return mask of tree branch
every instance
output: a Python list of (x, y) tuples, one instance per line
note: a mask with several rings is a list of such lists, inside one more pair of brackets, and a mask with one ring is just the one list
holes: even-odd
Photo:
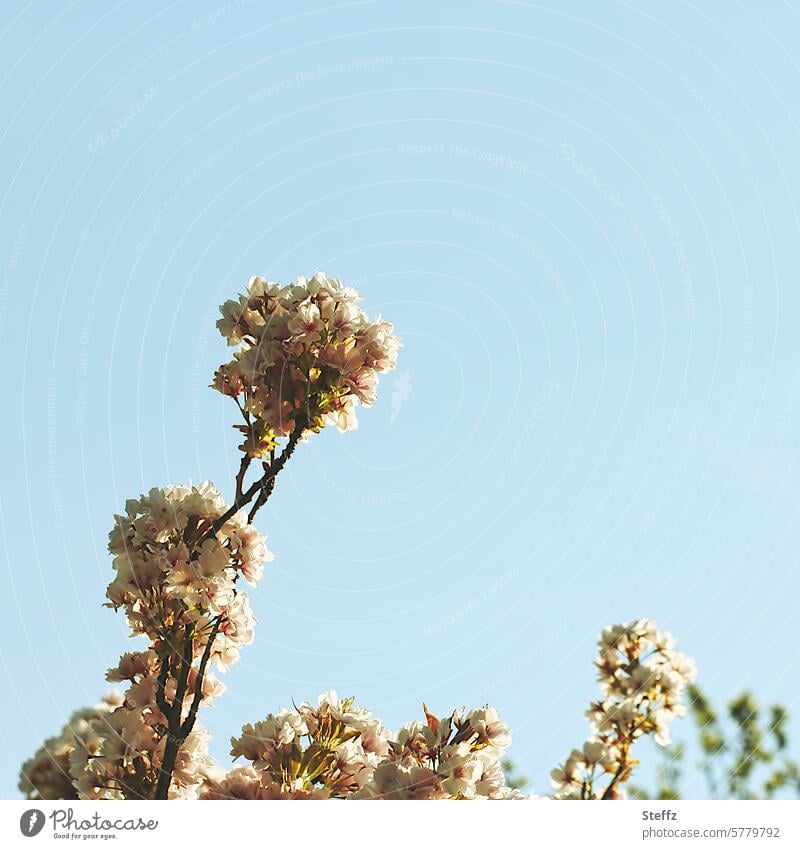
[[(250, 503), (257, 493), (265, 488), (279, 473), (293, 452), (306, 426), (305, 416), (297, 419), (295, 427), (290, 436), (287, 444), (279, 458), (267, 468), (264, 475), (239, 496), (235, 498), (229, 509), (214, 521), (204, 538), (217, 533), (238, 510)], [(262, 499), (262, 505), (266, 499)]]
[(186, 738), (182, 736), (181, 719), (189, 672), (192, 666), (193, 640), (195, 624), (191, 623), (185, 626), (180, 666), (176, 682), (176, 695), (171, 705), (167, 702), (164, 692), (169, 667), (167, 657), (162, 662), (162, 667), (159, 673), (158, 689), (161, 693), (161, 703), (157, 692), (157, 702), (167, 721), (167, 733), (163, 756), (154, 796), (158, 800), (167, 800), (178, 751)]
[[(159, 673), (156, 700), (158, 706), (167, 720), (168, 731), (154, 799), (167, 800), (178, 753), (194, 726), (202, 697), (202, 688), (213, 645), (222, 623), (221, 614), (215, 620), (201, 659), (195, 681), (193, 698), (186, 718), (182, 721), (183, 705), (193, 658), (192, 652), (195, 624), (186, 625), (180, 668), (176, 683), (176, 694), (171, 706), (166, 697), (165, 692), (167, 679), (169, 675), (169, 655), (164, 657)], [(276, 460), (273, 453), (262, 477), (244, 491), (244, 478), (251, 461), (247, 454), (243, 457), (236, 478), (236, 492), (233, 505), (211, 524), (207, 532), (196, 542), (191, 560), (197, 559), (203, 541), (218, 532), (234, 514), (258, 496), (248, 516), (248, 524), (274, 491), (275, 479), (293, 453), (307, 425), (307, 417), (301, 416), (296, 420), (294, 428), (281, 454)]]
[(235, 498), (237, 499), (241, 498), (243, 494), (244, 478), (251, 461), (249, 455), (245, 454), (242, 458), (239, 470), (236, 476), (236, 485)]
[[(183, 702), (186, 692), (186, 687), (190, 670), (192, 665), (193, 645), (193, 639), (195, 624), (191, 623), (185, 626), (185, 634), (182, 659), (176, 685), (176, 693), (173, 705), (172, 715), (170, 718), (170, 731), (176, 730), (180, 727), (180, 723), (182, 718)], [(172, 727), (173, 719), (175, 727)]]
[(193, 728), (196, 718), (202, 696), (202, 687), (207, 665), (209, 661), (212, 647), (222, 622), (221, 614), (215, 621), (214, 625), (203, 653), (194, 685), (195, 689), (192, 701), (188, 715), (180, 727), (181, 742), (184, 741)]
[(253, 519), (260, 508), (264, 505), (271, 495), (274, 489), (276, 477), (293, 453), (305, 429), (305, 419), (299, 419), (296, 424), (287, 444), (279, 457), (270, 464), (261, 480), (261, 490), (248, 515), (248, 523), (252, 523)]
[(164, 716), (168, 723), (172, 707), (166, 699), (165, 693), (166, 683), (169, 673), (169, 655), (167, 654), (162, 659), (157, 682), (156, 699), (156, 703)]

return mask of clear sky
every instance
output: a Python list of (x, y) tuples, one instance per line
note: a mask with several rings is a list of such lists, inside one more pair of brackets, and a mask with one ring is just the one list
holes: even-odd
[(653, 616), (699, 664), (701, 684), (720, 702), (746, 686), (797, 708), (800, 362), (798, 259), (800, 16), (789, 3), (536, 2), (224, 2), (4, 4), (0, 29), (0, 349), (4, 373), (0, 557), (5, 575), (0, 795), (15, 797), (18, 765), (77, 708), (105, 691), (104, 672), (130, 644), (123, 619), (101, 605), (111, 571), (105, 536), (126, 499), (159, 484), (212, 479), (230, 496), (237, 457), (234, 406), (206, 386), (228, 351), (214, 328), (216, 307), (257, 273), (282, 281), (321, 269), (360, 288), (369, 312), (381, 311), (405, 340), (399, 363), (356, 433), (326, 432), (298, 450), (258, 520), (276, 557), (251, 599), (260, 623), (255, 642), (225, 677), (229, 692), (204, 715), (220, 759), (240, 725), (332, 686), (373, 708), (392, 728), (418, 715), (423, 698), (435, 712), (488, 701), (498, 707), (514, 729), (512, 755), (540, 790), (551, 767), (588, 733), (582, 712), (597, 690), (591, 665), (597, 631), (611, 621)]

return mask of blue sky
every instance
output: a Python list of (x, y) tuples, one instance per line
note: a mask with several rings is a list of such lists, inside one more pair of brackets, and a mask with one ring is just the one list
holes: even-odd
[(720, 702), (745, 687), (797, 707), (799, 341), (798, 336), (798, 15), (789, 4), (568, 2), (376, 3), (211, 2), (5, 5), (0, 30), (0, 76), (5, 118), (0, 133), (0, 344), (6, 381), (0, 527), (5, 632), (1, 794), (14, 797), (18, 764), (79, 705), (94, 702), (105, 689), (104, 672), (130, 644), (122, 618), (99, 606), (111, 574), (105, 536), (125, 500), (155, 485), (211, 478), (230, 496), (236, 461), (235, 408), (206, 385), (228, 352), (214, 328), (216, 307), (258, 273), (280, 281), (321, 269), (360, 288), (369, 312), (381, 311), (405, 340), (400, 361), (356, 433), (325, 432), (295, 454), (258, 522), (277, 557), (251, 599), (260, 623), (256, 640), (226, 677), (229, 691), (204, 717), (220, 759), (241, 724), (329, 687), (355, 695), (393, 727), (418, 716), (423, 698), (434, 711), (490, 701), (514, 727), (513, 757), (541, 790), (550, 768), (587, 734), (583, 711), (597, 689), (591, 664), (597, 632), (611, 621), (647, 616), (673, 632), (699, 665), (701, 684)]

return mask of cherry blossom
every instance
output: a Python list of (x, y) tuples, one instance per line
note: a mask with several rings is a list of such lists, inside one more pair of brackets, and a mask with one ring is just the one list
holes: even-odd
[[(332, 690), (321, 694), (314, 705), (307, 702), (280, 710), (243, 727), (240, 735), (231, 739), (231, 757), (247, 761), (226, 771), (208, 757), (208, 733), (196, 723), (182, 742), (170, 772), (169, 798), (231, 799), (510, 800), (526, 798), (507, 785), (501, 761), (511, 744), (511, 731), (493, 706), (456, 711), (440, 719), (423, 705), (423, 719), (404, 724), (395, 734), (352, 698), (341, 698)], [(663, 744), (671, 719), (683, 715), (683, 691), (696, 674), (692, 661), (674, 650), (674, 640), (645, 619), (605, 629), (600, 639), (597, 666), (603, 697), (587, 711), (594, 733), (551, 773), (555, 799), (620, 799), (634, 765), (630, 748), (639, 737), (652, 733)], [(108, 673), (108, 680), (130, 684), (124, 696), (109, 697), (100, 708), (75, 715), (59, 737), (52, 740), (25, 765), (21, 788), (31, 798), (150, 799), (161, 774), (169, 740), (169, 719), (159, 707), (157, 675), (164, 673), (156, 650), (126, 653)], [(201, 686), (201, 701), (211, 700), (222, 685), (207, 676)], [(163, 697), (174, 701), (181, 683), (167, 674)], [(187, 695), (196, 692), (198, 675), (188, 676)]]
[(61, 800), (78, 798), (78, 794), (73, 785), (70, 773), (70, 756), (77, 746), (90, 736), (91, 723), (103, 715), (107, 714), (119, 706), (122, 700), (121, 694), (111, 690), (96, 707), (84, 709), (74, 712), (58, 735), (46, 740), (40, 749), (22, 766), (19, 784), (19, 788), (26, 798), (36, 800)]
[(345, 431), (357, 428), (356, 405), (370, 406), (376, 400), (378, 373), (394, 369), (400, 344), (391, 324), (378, 317), (371, 321), (357, 305), (359, 296), (336, 279), (319, 272), (310, 278), (299, 277), (295, 283), (283, 286), (256, 276), (250, 279), (247, 293), (222, 305), (217, 326), (230, 345), (238, 348), (232, 360), (218, 368), (212, 386), (222, 393), (237, 398), (246, 421), (239, 428), (246, 437), (241, 449), (252, 458), (268, 458), (279, 437), (289, 437), (298, 426), (315, 432), (330, 423)]
[(694, 662), (674, 650), (675, 641), (669, 633), (659, 633), (653, 621), (642, 619), (612, 626), (602, 632), (598, 645), (597, 666), (603, 699), (591, 704), (587, 714), (594, 733), (580, 749), (574, 749), (562, 764), (550, 773), (557, 798), (600, 799), (619, 799), (624, 795), (621, 785), (629, 779), (635, 763), (629, 754), (633, 743), (642, 736), (652, 734), (659, 745), (669, 744), (669, 726), (672, 720), (686, 714), (682, 699), (688, 685), (697, 676)]

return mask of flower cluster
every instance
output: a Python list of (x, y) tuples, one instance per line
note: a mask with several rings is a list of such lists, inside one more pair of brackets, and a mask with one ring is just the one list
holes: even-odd
[(247, 294), (223, 304), (217, 326), (230, 345), (239, 347), (232, 360), (218, 368), (212, 386), (222, 393), (237, 398), (245, 416), (243, 449), (247, 456), (265, 458), (274, 450), (277, 438), (289, 436), (298, 428), (317, 431), (329, 423), (344, 431), (357, 428), (356, 404), (370, 405), (376, 400), (378, 373), (394, 369), (400, 344), (391, 325), (379, 317), (372, 322), (356, 304), (360, 299), (356, 291), (319, 272), (309, 279), (300, 276), (295, 283), (283, 286), (260, 277), (251, 277)]
[(92, 722), (108, 714), (121, 704), (122, 699), (119, 693), (111, 690), (96, 707), (82, 709), (73, 713), (59, 734), (46, 740), (41, 748), (22, 766), (19, 784), (19, 789), (28, 799), (41, 800), (62, 800), (78, 798), (70, 773), (70, 757), (73, 752), (91, 733), (90, 727)]
[(618, 799), (625, 795), (620, 786), (629, 778), (636, 761), (632, 760), (630, 750), (633, 743), (642, 736), (651, 734), (661, 746), (669, 744), (669, 725), (674, 718), (685, 714), (682, 698), (687, 687), (695, 678), (696, 670), (692, 660), (674, 650), (675, 641), (668, 632), (659, 633), (651, 620), (637, 620), (630, 623), (612, 626), (603, 631), (598, 644), (600, 658), (596, 661), (603, 698), (592, 704), (586, 713), (595, 734), (579, 749), (574, 749), (564, 763), (552, 771), (551, 778), (557, 798), (578, 799)]
[(403, 726), (389, 745), (389, 753), (378, 766), (368, 784), (353, 797), (362, 799), (507, 799), (520, 798), (518, 792), (507, 787), (500, 759), (512, 741), (508, 725), (501, 721), (496, 710), (488, 706), (465, 713), (456, 711), (442, 720), (425, 710), (426, 723), (412, 722)]
[[(356, 428), (355, 405), (374, 403), (378, 373), (393, 369), (400, 344), (388, 322), (370, 321), (357, 306), (357, 293), (320, 273), (285, 287), (252, 277), (247, 294), (222, 306), (219, 330), (238, 351), (215, 375), (213, 387), (235, 398), (244, 419), (244, 452), (236, 478), (233, 505), (229, 509), (218, 491), (208, 482), (196, 487), (169, 486), (128, 501), (108, 539), (116, 576), (107, 589), (108, 606), (125, 611), (133, 636), (144, 636), (150, 644), (147, 650), (127, 653), (108, 674), (108, 680), (129, 683), (120, 705), (80, 713), (25, 766), (20, 787), (32, 798), (177, 798), (192, 795), (212, 766), (207, 753), (207, 733), (196, 725), (198, 709), (224, 689), (208, 669), (210, 663), (224, 671), (254, 638), (254, 618), (238, 578), (255, 586), (271, 553), (251, 521), (273, 492), (277, 476), (305, 435), (333, 422), (343, 430)], [(264, 779), (264, 793), (296, 792), (296, 778), (310, 781), (321, 794), (342, 795), (362, 788), (381, 753), (379, 725), (365, 720), (362, 727), (341, 725), (361, 714), (332, 697), (314, 710), (305, 709), (304, 727), (310, 741), (302, 767), (292, 762)], [(262, 459), (263, 475), (245, 488), (247, 471), (255, 458)], [(278, 458), (274, 454), (280, 437), (289, 437)], [(246, 782), (247, 770), (241, 771), (227, 781)], [(322, 791), (314, 769), (327, 776)], [(307, 760), (322, 752), (324, 764)]]
[(251, 643), (254, 635), (254, 620), (246, 594), (236, 588), (239, 576), (254, 586), (260, 579), (265, 561), (272, 559), (262, 535), (251, 525), (247, 524), (243, 511), (236, 512), (215, 530), (215, 524), (226, 515), (226, 505), (221, 495), (210, 482), (206, 482), (196, 487), (170, 486), (127, 501), (125, 515), (115, 516), (115, 526), (109, 536), (109, 548), (117, 575), (106, 591), (112, 607), (125, 609), (133, 634), (147, 635), (158, 653), (182, 643), (187, 627), (192, 631), (195, 648), (201, 652), (211, 633), (216, 634), (210, 657), (223, 670), (238, 659), (240, 646)]
[[(92, 719), (80, 735), (76, 735), (75, 744), (69, 755), (69, 773), (79, 799), (150, 799), (161, 771), (168, 739), (168, 719), (158, 705), (158, 674), (161, 668), (156, 651), (150, 650), (123, 654), (118, 665), (108, 670), (107, 679), (114, 682), (129, 681), (129, 686), (118, 708)], [(169, 792), (169, 798), (192, 798), (205, 772), (212, 764), (208, 751), (209, 734), (198, 723), (188, 734), (178, 754)], [(224, 687), (211, 676), (206, 676), (201, 683), (199, 695), (203, 703), (209, 703)], [(198, 682), (197, 668), (189, 669), (185, 700), (193, 698)], [(165, 679), (165, 697), (174, 699), (178, 685), (176, 678), (168, 675)]]
[(245, 726), (240, 737), (231, 739), (233, 758), (244, 757), (251, 764), (237, 767), (226, 774), (211, 774), (201, 789), (202, 799), (311, 799), (344, 798), (358, 791), (368, 783), (377, 765), (389, 752), (389, 735), (380, 721), (372, 718), (370, 712), (349, 699), (340, 700), (334, 690), (320, 695), (316, 706), (305, 703), (292, 710), (283, 709), (255, 724)]
[(133, 635), (147, 636), (151, 644), (147, 650), (124, 654), (107, 675), (108, 681), (129, 683), (122, 703), (114, 712), (93, 719), (70, 755), (70, 774), (79, 798), (151, 798), (164, 771), (172, 777), (168, 791), (171, 799), (193, 795), (205, 771), (212, 765), (207, 753), (208, 734), (195, 721), (199, 704), (207, 704), (225, 688), (206, 668), (211, 661), (223, 670), (238, 659), (240, 647), (253, 641), (254, 620), (245, 594), (238, 587), (239, 577), (255, 585), (269, 556), (263, 537), (238, 512), (230, 515), (219, 492), (208, 482), (195, 487), (168, 486), (127, 502), (125, 515), (118, 516), (108, 539), (116, 576), (106, 592), (112, 607), (125, 609)]
[(403, 726), (395, 737), (378, 721), (351, 699), (340, 700), (334, 691), (320, 695), (316, 708), (305, 702), (292, 711), (284, 709), (253, 725), (244, 726), (241, 737), (232, 739), (232, 756), (246, 758), (251, 764), (210, 776), (201, 789), (201, 799), (353, 798), (358, 799), (503, 799), (517, 796), (507, 787), (499, 760), (510, 743), (510, 732), (493, 708), (488, 707), (464, 713), (455, 712), (442, 721), (426, 711), (426, 724), (415, 722)]
[[(341, 700), (334, 691), (321, 694), (315, 707), (307, 703), (269, 715), (231, 740), (233, 757), (248, 761), (225, 773), (208, 758), (208, 732), (193, 723), (181, 740), (168, 767), (170, 738), (176, 726), (167, 708), (176, 706), (178, 719), (187, 715), (186, 703), (208, 702), (221, 691), (220, 683), (197, 667), (166, 659), (155, 648), (126, 654), (107, 674), (108, 680), (130, 684), (123, 698), (111, 693), (99, 707), (74, 714), (59, 736), (52, 738), (24, 765), (19, 788), (31, 799), (113, 799), (152, 798), (156, 783), (169, 773), (168, 798), (235, 799), (520, 799), (521, 794), (507, 785), (501, 760), (511, 741), (511, 732), (493, 707), (454, 712), (442, 720), (424, 709), (425, 721), (405, 724), (395, 735), (351, 698)], [(604, 697), (586, 712), (595, 733), (551, 774), (556, 799), (621, 799), (635, 762), (630, 749), (638, 738), (652, 733), (660, 744), (667, 745), (669, 722), (684, 713), (682, 696), (695, 675), (694, 662), (674, 650), (674, 640), (645, 619), (605, 629), (599, 642), (598, 671)]]

